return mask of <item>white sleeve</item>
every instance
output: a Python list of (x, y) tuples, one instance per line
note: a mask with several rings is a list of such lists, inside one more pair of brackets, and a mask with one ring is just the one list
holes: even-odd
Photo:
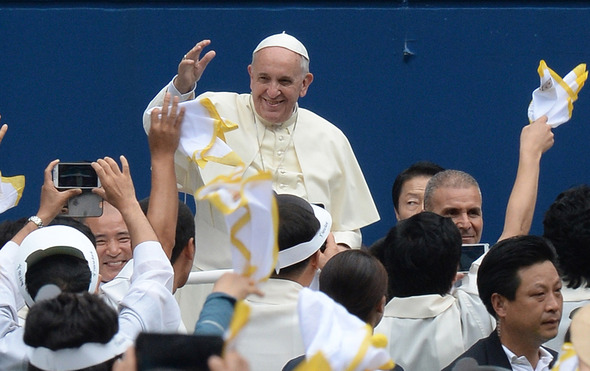
[(23, 341), (24, 328), (19, 325), (17, 312), (24, 304), (24, 300), (20, 294), (16, 280), (15, 263), (15, 257), (20, 246), (10, 240), (0, 251), (0, 369), (5, 370), (22, 369), (26, 363), (26, 351), (27, 347)]
[(119, 316), (119, 332), (125, 337), (133, 341), (140, 332), (175, 332), (181, 323), (180, 310), (172, 292), (174, 273), (172, 267), (159, 242), (153, 241), (147, 241), (136, 246), (133, 253), (134, 266), (130, 289), (121, 302), (122, 309)]

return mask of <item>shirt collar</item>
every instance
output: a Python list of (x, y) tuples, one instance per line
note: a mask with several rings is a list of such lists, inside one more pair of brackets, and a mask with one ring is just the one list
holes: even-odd
[(534, 370), (531, 364), (528, 359), (524, 356), (516, 356), (512, 351), (502, 344), (502, 347), (511, 365), (512, 370), (517, 371), (550, 371), (549, 366), (553, 359), (553, 355), (544, 348), (539, 346), (539, 363), (538, 361), (537, 366)]

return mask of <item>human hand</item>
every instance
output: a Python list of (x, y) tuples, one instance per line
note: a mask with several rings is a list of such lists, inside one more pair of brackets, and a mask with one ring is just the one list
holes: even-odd
[(260, 296), (264, 295), (257, 287), (255, 281), (250, 278), (237, 273), (230, 272), (224, 274), (218, 279), (214, 285), (212, 292), (222, 292), (235, 298), (237, 301), (245, 299), (248, 295), (253, 294)]
[[(3, 139), (8, 129), (8, 125), (4, 123), (0, 129), (0, 144)], [(1, 120), (1, 116), (0, 114), (0, 118)]]
[(129, 206), (138, 205), (128, 163), (124, 156), (120, 156), (121, 166), (121, 170), (115, 160), (109, 157), (103, 159), (99, 159), (91, 164), (98, 176), (101, 182), (101, 188), (95, 188), (93, 191), (115, 207), (124, 215), (125, 211)]
[(151, 114), (151, 124), (148, 136), (149, 147), (152, 158), (160, 155), (164, 155), (168, 154), (173, 156), (175, 151), (178, 146), (180, 137), (180, 129), (184, 116), (185, 108), (178, 109), (179, 97), (174, 97), (171, 109), (169, 106), (171, 96), (170, 93), (166, 93), (163, 104), (163, 107), (154, 109)]
[(137, 363), (135, 351), (135, 348), (132, 346), (127, 349), (122, 358), (118, 359), (113, 365), (112, 371), (137, 371)]
[(231, 350), (227, 351), (223, 358), (215, 355), (209, 357), (208, 362), (209, 369), (212, 371), (249, 371), (250, 369), (247, 361), (235, 350)]
[(541, 155), (553, 146), (554, 142), (554, 135), (549, 125), (547, 125), (547, 116), (542, 116), (522, 129), (520, 140), (521, 144), (521, 153), (539, 155)]
[(350, 250), (350, 247), (344, 244), (336, 244), (333, 233), (329, 233), (328, 237), (325, 244), (326, 246), (324, 250), (320, 249), (320, 252), (318, 264), (319, 269), (323, 269), (326, 263), (335, 255), (343, 251)]
[(78, 188), (59, 191), (54, 185), (52, 172), (54, 167), (59, 162), (58, 158), (47, 165), (44, 171), (44, 182), (41, 191), (41, 197), (39, 209), (36, 215), (42, 219), (44, 225), (48, 225), (60, 212), (69, 199), (82, 193), (82, 190)]
[(193, 47), (183, 58), (179, 64), (178, 69), (178, 75), (175, 79), (174, 84), (178, 91), (183, 94), (187, 93), (192, 89), (194, 85), (201, 77), (209, 62), (215, 57), (216, 53), (212, 50), (208, 52), (200, 59), (198, 59), (203, 49), (208, 46), (211, 42), (210, 40), (202, 40)]

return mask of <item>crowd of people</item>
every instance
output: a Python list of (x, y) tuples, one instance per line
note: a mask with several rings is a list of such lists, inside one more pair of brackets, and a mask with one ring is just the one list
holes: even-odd
[[(393, 361), (383, 364), (384, 369), (415, 371), (506, 369), (511, 370), (590, 370), (590, 249), (590, 186), (583, 185), (561, 192), (544, 216), (544, 236), (529, 235), (536, 203), (541, 157), (553, 144), (553, 134), (546, 115), (522, 127), (518, 168), (506, 209), (504, 228), (496, 244), (472, 262), (467, 272), (459, 272), (463, 245), (480, 244), (483, 227), (482, 196), (478, 182), (468, 173), (426, 161), (417, 162), (396, 176), (391, 195), (398, 223), (385, 236), (369, 246), (362, 239), (361, 229), (380, 218), (357, 160), (346, 137), (334, 124), (298, 105), (298, 99), (305, 96), (313, 80), (308, 51), (294, 36), (283, 33), (264, 38), (254, 50), (248, 70), (251, 93), (207, 92), (196, 94), (198, 80), (215, 56), (208, 39), (198, 42), (179, 62), (177, 73), (147, 106), (143, 122), (151, 157), (151, 187), (149, 199), (137, 200), (129, 166), (123, 155), (118, 162), (108, 156), (91, 163), (102, 186), (91, 190), (102, 198), (102, 215), (77, 218), (59, 216), (68, 200), (83, 193), (80, 189), (57, 190), (51, 174), (59, 160), (51, 161), (45, 170), (39, 209), (33, 217), (0, 223), (0, 370), (97, 370), (201, 369), (205, 363), (210, 370), (359, 370), (384, 353), (338, 348), (347, 335), (334, 329), (334, 337), (326, 337), (326, 363), (319, 363), (304, 333), (302, 319), (319, 315), (302, 311), (301, 296), (307, 287), (325, 294), (355, 318), (369, 325), (371, 337), (388, 339), (381, 346)], [(187, 102), (208, 102), (223, 119), (238, 125), (221, 138), (243, 162), (243, 177), (265, 172), (271, 175), (278, 213), (278, 261), (268, 280), (258, 283), (239, 273), (227, 273), (212, 284), (186, 284), (190, 273), (232, 268), (230, 235), (223, 214), (209, 200), (195, 199), (196, 215), (178, 199), (179, 192), (193, 194), (210, 182), (236, 170), (230, 164), (212, 160), (202, 166), (178, 149), (181, 140), (195, 119)], [(227, 340), (244, 305), (248, 308), (247, 320), (235, 338)], [(145, 349), (148, 339), (159, 349)], [(151, 333), (170, 336), (147, 338)]]

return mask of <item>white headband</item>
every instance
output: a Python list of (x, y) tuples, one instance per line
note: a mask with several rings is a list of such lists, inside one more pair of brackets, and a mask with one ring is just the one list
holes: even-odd
[(17, 280), (21, 294), (25, 300), (26, 303), (30, 308), (35, 302), (29, 293), (26, 286), (26, 274), (28, 267), (36, 263), (46, 257), (57, 254), (74, 256), (86, 260), (90, 269), (91, 277), (88, 292), (93, 293), (96, 289), (98, 281), (99, 269), (99, 262), (95, 247), (89, 239), (81, 232), (73, 227), (62, 225), (54, 225), (35, 230), (26, 237), (22, 242), (19, 249), (16, 260), (16, 268)]
[(324, 209), (312, 204), (311, 206), (314, 212), (315, 217), (320, 222), (320, 227), (313, 238), (310, 241), (304, 242), (281, 251), (279, 251), (277, 263), (275, 270), (278, 275), (280, 269), (287, 267), (302, 261), (314, 254), (323, 244), (326, 240), (330, 232), (332, 223), (331, 215)]
[(43, 347), (31, 348), (28, 349), (28, 357), (30, 364), (38, 368), (48, 371), (69, 371), (81, 369), (100, 364), (117, 356), (125, 352), (128, 347), (132, 345), (131, 341), (118, 334), (116, 334), (107, 344), (95, 343), (86, 343), (78, 348), (68, 348), (55, 351)]
[(271, 47), (281, 47), (289, 50), (302, 56), (309, 61), (309, 56), (307, 51), (305, 47), (299, 40), (292, 36), (287, 34), (283, 30), (283, 33), (271, 35), (261, 41), (255, 49), (253, 55), (260, 50), (264, 48)]

